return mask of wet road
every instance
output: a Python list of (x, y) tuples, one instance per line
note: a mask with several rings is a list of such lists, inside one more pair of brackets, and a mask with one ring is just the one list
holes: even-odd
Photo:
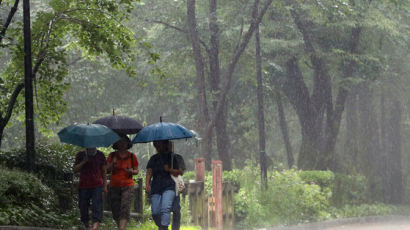
[(312, 223), (286, 227), (280, 227), (265, 229), (263, 230), (410, 230), (410, 216), (374, 216), (376, 217), (352, 218), (336, 220), (332, 220), (321, 222)]
[(387, 223), (377, 223), (357, 224), (349, 224), (343, 225), (336, 227), (329, 227), (324, 229), (329, 230), (410, 230), (410, 221), (399, 221), (401, 222)]

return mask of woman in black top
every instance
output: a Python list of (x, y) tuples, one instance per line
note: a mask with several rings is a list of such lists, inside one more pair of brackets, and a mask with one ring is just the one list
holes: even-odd
[(177, 175), (179, 172), (178, 168), (178, 163), (176, 159), (173, 160), (173, 169), (170, 168), (171, 164), (171, 153), (168, 148), (169, 144), (169, 140), (164, 140), (162, 141), (154, 141), (154, 146), (158, 153), (152, 156), (149, 160), (147, 165), (146, 182), (146, 192), (151, 195), (151, 204), (152, 216), (156, 224), (159, 228), (159, 230), (167, 230), (170, 223), (170, 214), (175, 195), (175, 184), (170, 175), (173, 174)]

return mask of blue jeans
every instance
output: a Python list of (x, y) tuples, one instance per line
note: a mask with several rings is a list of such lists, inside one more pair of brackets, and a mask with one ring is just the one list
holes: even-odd
[(88, 211), (89, 211), (89, 207), (92, 206), (92, 221), (95, 222), (102, 222), (103, 214), (103, 198), (102, 200), (103, 187), (101, 186), (102, 187), (90, 188), (85, 188), (79, 189), (78, 196), (79, 194), (79, 206), (81, 218), (80, 218), (83, 223), (88, 223), (90, 219)]
[(152, 215), (155, 222), (157, 226), (169, 226), (170, 222), (170, 214), (172, 206), (175, 196), (175, 191), (171, 190), (167, 190), (160, 194), (153, 194), (151, 195), (152, 211)]
[(172, 230), (179, 230), (180, 228), (181, 214), (180, 209), (181, 211), (180, 200), (180, 195), (176, 196), (173, 202), (172, 209), (173, 216), (172, 221)]

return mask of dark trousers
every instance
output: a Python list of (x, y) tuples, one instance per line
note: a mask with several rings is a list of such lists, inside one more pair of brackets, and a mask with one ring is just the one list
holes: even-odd
[(181, 215), (180, 197), (181, 196), (178, 196), (180, 195), (176, 196), (173, 202), (172, 209), (173, 216), (172, 219), (172, 230), (178, 230), (180, 229)]
[(79, 194), (79, 206), (81, 218), (82, 223), (88, 223), (90, 219), (89, 214), (89, 207), (92, 206), (92, 221), (95, 222), (102, 222), (103, 214), (103, 201), (102, 197), (103, 187), (101, 186), (102, 187), (90, 188), (83, 188), (79, 189), (78, 196)]

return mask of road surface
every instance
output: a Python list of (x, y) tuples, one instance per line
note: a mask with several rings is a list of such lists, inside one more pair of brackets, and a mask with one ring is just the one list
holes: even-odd
[(336, 227), (329, 227), (324, 229), (329, 230), (410, 230), (410, 221), (402, 221), (398, 222), (378, 223), (374, 223), (354, 224), (349, 224), (343, 225)]

